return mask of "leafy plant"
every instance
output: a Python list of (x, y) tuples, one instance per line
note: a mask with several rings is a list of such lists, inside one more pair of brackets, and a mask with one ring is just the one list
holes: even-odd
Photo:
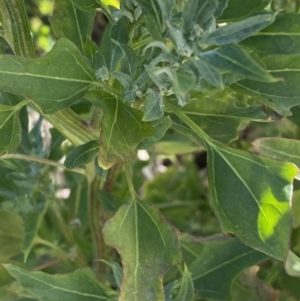
[[(299, 45), (300, 19), (298, 1), (240, 0), (143, 0), (99, 1), (55, 0), (49, 25), (52, 29), (47, 41), (54, 41), (50, 51), (40, 55), (41, 49), (31, 38), (30, 27), (36, 20), (35, 13), (28, 18), (24, 2), (19, 0), (1, 0), (0, 111), (0, 261), (0, 301), (25, 300), (56, 301), (60, 300), (181, 301), (206, 300), (299, 300), (300, 253), (299, 188), (300, 147), (299, 114), (300, 101), (299, 78), (300, 49)], [(109, 21), (98, 46), (92, 34), (100, 8)]]

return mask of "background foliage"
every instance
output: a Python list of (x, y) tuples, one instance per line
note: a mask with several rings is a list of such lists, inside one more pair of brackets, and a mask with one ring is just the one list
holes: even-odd
[[(21, 2), (1, 0), (0, 119), (0, 263), (0, 301), (117, 300), (171, 300), (175, 301), (212, 300), (270, 300), (292, 301), (299, 300), (300, 242), (300, 187), (297, 181), (300, 162), (299, 99), (299, 66), (300, 0), (288, 0), (134, 1), (108, 2), (65, 0), (24, 1), (32, 39), (23, 25), (27, 23)], [(19, 14), (15, 28), (8, 22), (14, 15), (4, 7), (8, 2)]]

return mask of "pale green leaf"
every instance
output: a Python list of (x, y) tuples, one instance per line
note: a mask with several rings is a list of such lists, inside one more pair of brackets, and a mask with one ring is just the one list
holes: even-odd
[(271, 1), (272, 0), (229, 0), (228, 3), (227, 7), (219, 19), (222, 21), (227, 22), (240, 19), (243, 19), (247, 17), (256, 12), (260, 12), (263, 9), (268, 6)]
[(112, 270), (117, 286), (120, 288), (121, 286), (123, 275), (122, 271), (122, 267), (116, 262), (111, 262), (104, 260), (100, 260), (110, 266)]
[(207, 21), (211, 18), (218, 7), (218, 1), (216, 0), (189, 0), (186, 4), (184, 8), (182, 17), (183, 19), (184, 25), (183, 27), (186, 33), (190, 33), (194, 28), (197, 25), (201, 27), (203, 27)]
[(1, 136), (0, 145), (0, 155), (6, 152), (11, 152), (15, 150), (18, 146), (21, 141), (21, 135), (22, 131), (19, 116), (20, 105), (13, 106), (9, 106), (0, 104), (0, 138)]
[(267, 70), (275, 77), (283, 79), (275, 83), (262, 83), (250, 80), (242, 80), (232, 85), (232, 88), (240, 93), (252, 95), (261, 98), (262, 102), (264, 102), (279, 113), (286, 116), (291, 115), (290, 108), (300, 104), (300, 87), (299, 83), (300, 73), (300, 55), (292, 56), (282, 56), (277, 55), (265, 57), (263, 61)]
[(192, 279), (191, 274), (188, 269), (187, 266), (185, 266), (182, 277), (181, 282), (180, 290), (174, 301), (193, 301), (194, 299), (194, 287)]
[(230, 300), (230, 291), (233, 279), (246, 268), (250, 267), (268, 258), (268, 256), (249, 247), (244, 244), (236, 238), (230, 238), (226, 239), (208, 242), (203, 242), (203, 250), (189, 268), (194, 285), (196, 294), (206, 298), (220, 300)]
[(7, 270), (26, 290), (28, 297), (37, 298), (38, 300), (49, 301), (90, 301), (105, 300), (109, 301), (114, 300), (110, 295), (109, 289), (105, 288), (100, 284), (92, 270), (88, 268), (79, 269), (69, 274), (61, 275), (52, 275), (41, 272), (32, 272), (24, 270), (16, 266), (10, 264), (6, 264), (5, 267)]
[(0, 232), (0, 263), (12, 257), (21, 252), (24, 234), (23, 222), (21, 217), (13, 211), (9, 210), (4, 210), (0, 209), (0, 223), (1, 227)]
[(234, 43), (238, 43), (243, 40), (249, 37), (258, 32), (272, 23), (275, 19), (275, 15), (272, 13), (267, 13), (263, 14), (260, 14), (253, 16), (241, 21), (233, 23), (223, 26), (211, 33), (203, 39), (203, 43), (210, 45), (224, 45)]
[(64, 163), (64, 164), (68, 169), (72, 169), (86, 164), (92, 161), (97, 155), (99, 148), (99, 142), (92, 140), (94, 141), (90, 141), (71, 150), (66, 159)]
[(158, 154), (173, 155), (182, 155), (202, 151), (204, 150), (204, 148), (185, 141), (162, 141), (157, 143), (152, 147), (150, 151)]
[(143, 115), (143, 121), (151, 121), (155, 120), (159, 118), (163, 115), (163, 101), (161, 93), (152, 89), (148, 89), (143, 108), (144, 117)]
[(84, 12), (80, 10), (69, 0), (55, 0), (54, 5), (54, 9), (53, 14), (51, 20), (51, 27), (56, 37), (61, 38), (65, 37), (70, 40), (83, 52), (86, 41), (91, 36), (95, 13), (94, 11)]
[(104, 95), (99, 91), (94, 91), (89, 93), (90, 100), (97, 106), (102, 108), (105, 111), (100, 138), (100, 146), (98, 160), (99, 165), (104, 169), (108, 169), (115, 164), (135, 157), (137, 145), (145, 138), (153, 135), (154, 133), (153, 126), (149, 123), (142, 121), (143, 113), (140, 111), (126, 105), (119, 100), (109, 95)]
[(50, 113), (67, 107), (82, 97), (86, 90), (92, 85), (95, 80), (94, 72), (88, 64), (78, 49), (73, 43), (66, 39), (60, 39), (49, 53), (42, 57), (37, 59), (30, 59), (5, 55), (0, 55), (0, 90), (24, 96), (32, 100), (40, 106), (44, 112)]
[(164, 24), (169, 21), (170, 21), (172, 16), (172, 12), (175, 2), (175, 0), (157, 0), (157, 2), (160, 8), (160, 11), (162, 19), (162, 23)]
[(170, 127), (172, 123), (170, 117), (169, 117), (164, 116), (160, 118), (151, 122), (151, 126), (152, 125), (154, 129), (154, 133), (153, 136), (146, 138), (139, 144), (137, 148), (140, 149), (148, 149), (150, 148), (163, 138), (165, 134)]
[(104, 238), (107, 244), (117, 249), (122, 259), (123, 273), (123, 280), (120, 294), (119, 301), (164, 301), (163, 277), (170, 266), (179, 263), (181, 255), (178, 239), (178, 234), (175, 229), (163, 218), (157, 209), (139, 200), (132, 200), (129, 204), (121, 206), (116, 215), (105, 224), (103, 231)]
[(291, 251), (289, 251), (288, 254), (285, 264), (285, 269), (288, 275), (295, 277), (300, 277), (300, 259), (296, 254)]
[(267, 82), (273, 82), (277, 81), (274, 77), (265, 70), (253, 60), (244, 52), (237, 45), (231, 44), (233, 45), (225, 45), (220, 47), (213, 50), (207, 51), (200, 55), (200, 58), (207, 62), (209, 64), (223, 71), (229, 71), (242, 76), (245, 78), (252, 79), (256, 81)]
[(298, 171), (295, 165), (287, 162), (282, 162), (242, 151), (226, 147), (217, 143), (212, 145), (208, 149), (209, 179), (211, 184), (212, 202), (212, 206), (222, 225), (224, 232), (232, 233), (242, 240), (246, 244), (279, 260), (284, 260), (287, 254), (289, 247), (289, 234), (291, 227), (290, 206), (290, 202), (292, 194), (293, 180)]
[(277, 138), (261, 138), (254, 141), (253, 145), (257, 152), (261, 154), (278, 160), (291, 162), (295, 164), (300, 168), (300, 141), (296, 140), (281, 138)]

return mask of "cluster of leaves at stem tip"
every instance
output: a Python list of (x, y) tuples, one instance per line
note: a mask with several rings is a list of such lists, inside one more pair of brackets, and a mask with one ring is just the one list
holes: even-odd
[[(300, 87), (300, 14), (277, 10), (277, 1), (263, 0), (123, 0), (118, 1), (78, 0), (55, 0), (50, 24), (55, 40), (52, 50), (41, 56), (36, 55), (23, 0), (0, 0), (1, 29), (0, 82), (1, 97), (0, 112), (0, 174), (3, 181), (0, 185), (0, 260), (4, 268), (0, 269), (0, 301), (24, 300), (51, 301), (65, 300), (176, 301), (213, 300), (297, 300), (300, 274), (298, 202), (291, 203), (294, 188), (292, 183), (299, 178), (300, 146), (297, 135), (285, 138), (271, 137), (256, 139), (250, 147), (238, 136), (248, 125), (254, 126), (287, 120), (299, 127)], [(171, 211), (165, 210), (170, 223), (156, 207), (169, 208), (177, 200), (157, 200), (173, 196), (172, 191), (164, 194), (163, 189), (179, 178), (157, 176), (158, 194), (133, 174), (142, 171), (135, 154), (145, 149), (152, 158), (166, 153), (188, 169), (188, 154), (200, 151), (207, 153), (209, 196), (205, 194), (206, 184), (193, 183), (193, 178), (200, 182), (197, 172), (185, 182), (185, 190), (201, 191), (220, 224), (219, 234), (205, 237), (189, 236), (195, 232), (183, 229)], [(53, 183), (54, 167), (63, 167), (75, 206), (57, 203), (56, 189), (59, 185)], [(109, 20), (99, 46), (92, 38), (93, 23), (100, 8)], [(51, 147), (46, 146), (41, 129), (44, 118), (53, 125)], [(48, 272), (36, 271), (67, 260), (69, 265), (59, 270), (71, 272), (59, 276), (55, 269)], [(40, 117), (32, 130), (28, 132), (28, 110), (38, 112)], [(39, 266), (33, 257), (45, 254), (60, 260)], [(73, 148), (64, 152), (59, 148), (67, 138)], [(83, 114), (78, 107), (83, 103), (88, 109)], [(21, 251), (29, 264), (23, 264), (20, 255)], [(256, 276), (264, 267), (267, 275)], [(38, 244), (53, 250), (46, 253)], [(58, 162), (67, 153), (64, 165)], [(58, 227), (59, 236), (51, 234)], [(72, 247), (68, 252), (64, 249), (66, 244)], [(298, 10), (299, 2), (293, 1)], [(53, 241), (65, 241), (56, 245)], [(92, 261), (95, 273), (90, 267)], [(178, 225), (179, 231), (171, 223)]]

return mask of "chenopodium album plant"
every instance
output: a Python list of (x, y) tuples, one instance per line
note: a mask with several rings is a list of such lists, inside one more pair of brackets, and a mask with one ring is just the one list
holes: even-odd
[[(1, 271), (1, 300), (91, 300), (152, 301), (237, 300), (299, 300), (298, 279), (300, 275), (299, 236), (291, 218), (297, 208), (291, 205), (293, 182), (297, 178), (300, 164), (300, 144), (297, 140), (274, 137), (263, 137), (246, 146), (237, 134), (250, 123), (270, 123), (288, 116), (297, 124), (300, 101), (299, 69), (300, 55), (299, 39), (300, 14), (273, 11), (269, 0), (124, 0), (112, 2), (93, 0), (54, 0), (54, 10), (50, 21), (52, 33), (57, 38), (51, 51), (38, 58), (31, 38), (24, 3), (19, 0), (0, 0), (2, 48), (0, 58), (0, 142), (1, 162), (0, 259), (4, 267)], [(205, 237), (190, 236), (178, 222), (181, 233), (158, 211), (165, 206), (159, 200), (165, 198), (168, 206), (172, 206), (177, 189), (183, 182), (187, 193), (202, 190), (193, 208), (208, 202), (219, 221), (223, 234)], [(147, 150), (152, 158), (157, 158), (157, 154), (171, 154), (183, 162), (186, 154), (206, 149), (210, 197), (205, 197), (205, 186), (195, 172), (186, 179), (170, 173), (157, 175), (156, 186), (143, 185), (141, 169), (146, 165), (136, 160), (137, 150)], [(99, 47), (91, 38), (94, 19), (99, 7), (110, 20)], [(60, 185), (52, 179), (64, 176), (71, 190), (71, 205), (58, 202), (56, 192)], [(43, 118), (51, 123), (51, 147), (47, 149), (42, 131)], [(28, 112), (38, 112), (41, 118), (28, 133)], [(278, 291), (269, 286), (278, 273), (285, 273), (284, 280), (276, 281)], [(265, 278), (256, 276), (257, 270), (273, 266)], [(252, 290), (240, 275), (256, 281)], [(59, 148), (66, 139), (72, 144), (72, 148)], [(280, 294), (279, 289), (290, 290), (288, 294)], [(66, 152), (64, 166), (59, 162)], [(170, 213), (167, 218), (176, 224)], [(73, 247), (68, 251), (64, 250), (66, 245)]]

